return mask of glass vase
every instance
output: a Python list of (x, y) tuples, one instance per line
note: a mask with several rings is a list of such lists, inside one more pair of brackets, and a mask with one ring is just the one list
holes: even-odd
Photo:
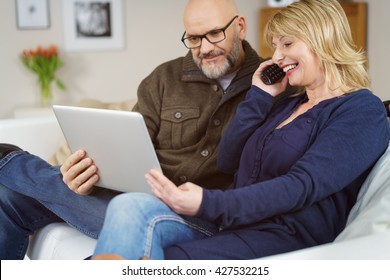
[(51, 82), (46, 81), (42, 81), (41, 83), (40, 102), (41, 107), (50, 107), (52, 104), (53, 97), (51, 85)]

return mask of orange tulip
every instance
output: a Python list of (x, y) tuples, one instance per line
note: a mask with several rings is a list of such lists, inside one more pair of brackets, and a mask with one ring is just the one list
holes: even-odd
[(63, 64), (62, 60), (59, 57), (56, 45), (50, 45), (47, 49), (39, 46), (35, 49), (23, 50), (20, 57), (24, 65), (31, 71), (38, 75), (38, 82), (41, 87), (41, 99), (46, 98), (51, 98), (52, 95), (51, 90), (51, 84), (54, 80), (59, 89), (65, 89), (65, 87), (61, 80), (56, 77), (56, 72)]

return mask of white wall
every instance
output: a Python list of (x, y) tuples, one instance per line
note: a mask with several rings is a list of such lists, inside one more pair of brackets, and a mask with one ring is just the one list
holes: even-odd
[(390, 8), (390, 1), (376, 0), (368, 0), (368, 13), (367, 17), (368, 19), (367, 44), (369, 63), (369, 68), (372, 81), (372, 91), (383, 100), (390, 100), (390, 80), (388, 80), (390, 75), (389, 67), (390, 63), (390, 50), (389, 46), (390, 42), (390, 18), (389, 14)]
[[(119, 101), (135, 97), (136, 92), (139, 82), (155, 68), (158, 64), (185, 54), (186, 50), (180, 40), (183, 30), (182, 13), (186, 0), (123, 0), (124, 29), (125, 33), (125, 47), (122, 51), (86, 52), (63, 52), (64, 42), (62, 24), (63, 18), (61, 0), (49, 0), (50, 17), (51, 25), (49, 29), (39, 30), (18, 30), (16, 26), (15, 0), (0, 0), (0, 33), (2, 37), (0, 41), (0, 118), (10, 117), (17, 107), (38, 105), (39, 89), (36, 83), (36, 77), (25, 69), (18, 57), (23, 49), (34, 48), (39, 45), (57, 44), (65, 65), (57, 74), (68, 87), (65, 93), (54, 88), (55, 103), (65, 103), (76, 102), (82, 98), (94, 98), (104, 101)], [(385, 67), (390, 64), (390, 55), (387, 51), (390, 41), (386, 27), (390, 26), (390, 18), (385, 13), (390, 10), (390, 1), (374, 0), (368, 0), (369, 5), (368, 24), (368, 47), (374, 92), (383, 99), (390, 99), (389, 85), (386, 81)], [(268, 2), (264, 0), (236, 0), (241, 14), (246, 16), (248, 27), (248, 40), (257, 50), (258, 20), (258, 10)]]

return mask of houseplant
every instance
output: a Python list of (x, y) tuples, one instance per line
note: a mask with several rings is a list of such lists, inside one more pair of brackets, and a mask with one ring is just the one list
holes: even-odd
[(52, 84), (54, 81), (59, 89), (64, 90), (65, 87), (62, 81), (56, 76), (56, 72), (59, 68), (63, 66), (63, 61), (59, 58), (57, 47), (54, 45), (50, 45), (47, 49), (39, 46), (35, 49), (28, 50), (24, 50), (21, 55), (21, 59), (24, 65), (30, 70), (38, 76), (38, 82), (40, 86), (40, 101), (42, 106), (49, 106), (53, 97), (52, 90)]

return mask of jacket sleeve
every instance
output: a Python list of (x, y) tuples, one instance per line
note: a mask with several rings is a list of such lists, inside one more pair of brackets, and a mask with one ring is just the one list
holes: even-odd
[(351, 99), (335, 108), (312, 144), (300, 160), (295, 163), (286, 175), (241, 188), (224, 191), (216, 190), (204, 190), (202, 203), (198, 216), (218, 224), (223, 228), (227, 228), (254, 223), (273, 216), (300, 210), (340, 191), (370, 169), (385, 150), (389, 140), (389, 125), (383, 111), (383, 106), (378, 98), (370, 93), (371, 97)]
[(217, 159), (217, 165), (219, 170), (228, 173), (234, 173), (238, 167), (241, 154), (244, 146), (247, 140), (250, 136), (262, 122), (271, 109), (273, 97), (256, 86), (252, 86), (248, 92), (246, 97), (237, 108), (236, 114), (225, 131), (220, 143)]

